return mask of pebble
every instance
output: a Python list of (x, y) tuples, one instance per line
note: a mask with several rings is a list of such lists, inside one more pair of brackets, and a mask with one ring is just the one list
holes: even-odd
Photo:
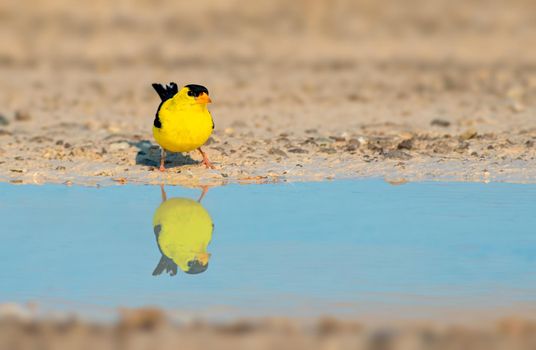
[(457, 148), (457, 151), (461, 151), (465, 150), (469, 148), (469, 143), (462, 141), (460, 141)]
[(298, 153), (302, 154), (304, 153), (308, 153), (308, 151), (304, 149), (300, 148), (292, 148), (288, 150), (288, 152), (293, 153)]
[(397, 149), (402, 150), (402, 149), (411, 150), (413, 147), (413, 143), (414, 145), (413, 139), (407, 139), (402, 141), (398, 144)]
[(337, 136), (329, 136), (329, 138), (337, 142), (342, 142), (346, 141), (345, 137)]
[(368, 139), (362, 136), (358, 137), (357, 139), (360, 145), (364, 145), (368, 143)]
[(5, 126), (9, 125), (9, 121), (5, 116), (0, 114), (0, 126)]
[(337, 153), (337, 150), (333, 148), (322, 148), (318, 151), (322, 153), (332, 154)]
[(409, 182), (407, 179), (403, 178), (393, 178), (391, 179), (385, 179), (385, 181), (392, 185), (396, 186), (405, 184)]
[(334, 140), (330, 138), (320, 137), (315, 139), (316, 143), (320, 145), (328, 145), (333, 143), (334, 141)]
[(127, 179), (123, 177), (117, 177), (119, 178), (114, 178), (112, 179), (113, 181), (118, 183), (121, 184), (125, 184), (127, 183)]
[(15, 112), (15, 120), (18, 121), (28, 121), (32, 119), (32, 118), (29, 112), (22, 110), (20, 110)]
[(384, 154), (385, 157), (391, 159), (399, 159), (406, 160), (411, 159), (411, 156), (401, 150), (392, 150), (394, 151), (389, 151), (385, 153)]
[(392, 148), (393, 144), (393, 140), (391, 138), (385, 137), (376, 137), (372, 139), (371, 139), (367, 146), (369, 147), (367, 148), (373, 151), (378, 151), (382, 152), (384, 149), (388, 149)]
[(54, 140), (46, 136), (36, 136), (29, 139), (29, 142), (41, 143), (46, 142), (51, 142)]
[(121, 128), (119, 126), (113, 125), (107, 125), (105, 129), (109, 132), (113, 134), (117, 134), (117, 133), (121, 132)]
[(12, 135), (12, 133), (6, 130), (0, 129), (0, 136), (11, 135)]
[(451, 122), (447, 120), (436, 118), (431, 121), (431, 126), (448, 127), (451, 125)]
[(404, 131), (402, 131), (398, 133), (398, 135), (402, 140), (411, 139), (414, 137), (414, 134), (410, 132)]
[(287, 157), (287, 155), (284, 151), (277, 148), (273, 148), (269, 149), (268, 153), (272, 155), (276, 155), (284, 157)]
[(461, 140), (469, 140), (477, 136), (477, 132), (475, 130), (471, 129), (469, 129), (461, 134), (460, 137)]
[(316, 145), (316, 143), (314, 137), (309, 137), (304, 141), (300, 142), (301, 145), (305, 145), (309, 144)]

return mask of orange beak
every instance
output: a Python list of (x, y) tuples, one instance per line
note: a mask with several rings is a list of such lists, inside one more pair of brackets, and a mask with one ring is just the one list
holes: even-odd
[(198, 253), (196, 257), (199, 262), (203, 265), (207, 265), (209, 261), (210, 255), (210, 253)]
[(200, 104), (207, 104), (212, 102), (210, 98), (207, 94), (203, 92), (196, 98), (196, 102)]

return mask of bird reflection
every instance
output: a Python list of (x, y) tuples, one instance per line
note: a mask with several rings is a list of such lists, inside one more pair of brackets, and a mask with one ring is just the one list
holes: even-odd
[(172, 198), (168, 199), (163, 185), (161, 185), (162, 202), (155, 212), (153, 220), (153, 227), (158, 247), (162, 255), (161, 259), (152, 274), (156, 276), (166, 272), (173, 276), (177, 274), (178, 267), (187, 274), (198, 274), (207, 270), (210, 257), (207, 248), (211, 240), (214, 226), (211, 217), (205, 208), (201, 205), (201, 201), (209, 188), (205, 187), (198, 201), (186, 198)]

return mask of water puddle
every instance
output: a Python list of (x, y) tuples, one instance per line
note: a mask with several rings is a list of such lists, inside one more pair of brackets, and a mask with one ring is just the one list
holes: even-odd
[(212, 317), (284, 315), (313, 316), (323, 314), (357, 317), (361, 315), (390, 314), (399, 311), (408, 317), (428, 316), (434, 312), (443, 315), (450, 310), (498, 310), (535, 312), (536, 303), (536, 185), (457, 183), (416, 183), (394, 186), (378, 180), (262, 185), (232, 185), (210, 189), (199, 202), (202, 190), (167, 186), (162, 193), (160, 186), (122, 186), (103, 188), (68, 187), (59, 185), (29, 186), (0, 185), (0, 302), (36, 302), (44, 307), (89, 311), (152, 305), (181, 312)]

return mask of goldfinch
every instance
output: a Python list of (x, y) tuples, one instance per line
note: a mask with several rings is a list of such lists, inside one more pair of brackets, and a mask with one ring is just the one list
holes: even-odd
[(163, 186), (161, 185), (162, 203), (155, 212), (153, 220), (153, 228), (158, 247), (162, 255), (161, 259), (152, 274), (156, 276), (165, 271), (172, 275), (176, 275), (178, 267), (187, 274), (198, 274), (207, 270), (210, 254), (206, 251), (211, 240), (214, 226), (210, 215), (200, 203), (207, 189), (205, 187), (201, 196), (198, 201), (185, 198), (173, 198), (167, 199)]
[(161, 147), (160, 171), (165, 171), (165, 161), (166, 151), (173, 152), (189, 152), (197, 149), (201, 154), (203, 158), (202, 163), (208, 168), (214, 168), (206, 154), (201, 148), (209, 138), (214, 128), (213, 119), (206, 105), (211, 102), (207, 88), (200, 85), (191, 84), (184, 86), (179, 92), (177, 84), (173, 82), (165, 86), (158, 84), (151, 84), (161, 99), (161, 102), (157, 109), (153, 125), (153, 135), (156, 141)]

